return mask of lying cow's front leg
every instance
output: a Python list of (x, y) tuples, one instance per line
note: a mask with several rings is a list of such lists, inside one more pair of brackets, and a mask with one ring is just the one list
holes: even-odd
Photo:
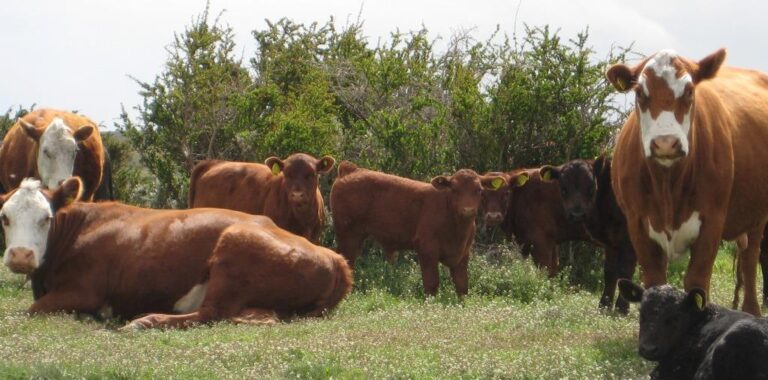
[(150, 314), (133, 320), (120, 330), (139, 330), (157, 328), (187, 328), (195, 325), (199, 323), (199, 313), (197, 312), (179, 315), (165, 314)]
[(79, 291), (52, 291), (42, 296), (33, 303), (28, 310), (31, 315), (61, 312), (72, 313), (70, 312), (96, 314), (103, 305), (98, 296)]

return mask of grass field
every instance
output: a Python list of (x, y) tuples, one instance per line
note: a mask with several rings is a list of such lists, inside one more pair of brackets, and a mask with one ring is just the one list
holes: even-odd
[[(488, 256), (476, 255), (471, 262), (471, 295), (459, 303), (444, 275), (438, 298), (422, 301), (419, 270), (410, 257), (400, 258), (395, 266), (385, 265), (380, 255), (372, 255), (359, 261), (355, 292), (326, 318), (301, 320), (270, 326), (249, 326), (224, 323), (182, 331), (117, 332), (120, 323), (77, 320), (70, 314), (30, 318), (24, 314), (32, 299), (31, 291), (18, 276), (0, 269), (0, 378), (233, 378), (560, 378), (583, 379), (610, 378), (644, 378), (653, 366), (636, 355), (637, 311), (634, 307), (629, 317), (601, 314), (597, 309), (598, 295), (556, 279), (551, 281), (514, 253), (507, 251)], [(712, 294), (716, 303), (729, 305), (733, 287), (731, 256), (723, 251), (716, 263)]]

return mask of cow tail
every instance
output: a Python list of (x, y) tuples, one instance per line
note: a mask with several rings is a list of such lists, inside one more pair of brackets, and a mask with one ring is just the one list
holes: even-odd
[(205, 160), (196, 164), (193, 169), (191, 173), (190, 180), (190, 184), (188, 200), (188, 207), (192, 208), (194, 207), (196, 184), (199, 178), (211, 168), (214, 164), (218, 162), (217, 160)]

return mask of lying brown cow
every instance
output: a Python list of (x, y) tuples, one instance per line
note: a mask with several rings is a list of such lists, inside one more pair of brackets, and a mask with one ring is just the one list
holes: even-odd
[(261, 321), (265, 314), (282, 318), (294, 315), (317, 315), (337, 305), (351, 288), (351, 273), (343, 256), (282, 230), (266, 217), (219, 209), (169, 210), (144, 209), (111, 202), (97, 203), (75, 202), (81, 194), (81, 181), (76, 177), (67, 180), (53, 192), (42, 190), (39, 181), (25, 180), (17, 190), (0, 197), (0, 214), (6, 237), (5, 265), (14, 272), (30, 274), (36, 290), (36, 300), (29, 309), (30, 313), (76, 312), (96, 314), (109, 310), (117, 317), (128, 318), (151, 312), (188, 314), (181, 316), (151, 316), (136, 321), (135, 326), (178, 326), (224, 319)]
[(439, 176), (432, 179), (431, 184), (364, 169), (357, 168), (354, 164), (344, 161), (339, 166), (339, 175), (332, 188), (330, 200), (339, 252), (346, 257), (352, 267), (360, 254), (363, 242), (369, 235), (381, 244), (387, 254), (397, 250), (414, 249), (418, 256), (426, 295), (435, 295), (438, 288), (438, 262), (448, 266), (457, 294), (462, 296), (468, 293), (468, 276), (467, 269), (470, 249), (475, 233), (475, 220), (483, 188), (498, 188), (504, 184), (504, 178), (497, 176), (480, 176), (471, 170), (463, 169), (450, 176)]
[[(523, 187), (505, 188), (509, 195), (505, 195), (504, 188), (500, 188), (501, 192), (483, 191), (483, 206), (485, 225), (490, 226), (499, 225), (509, 240), (513, 237), (522, 246), (525, 257), (532, 250), (533, 261), (537, 266), (547, 268), (550, 277), (555, 276), (559, 268), (559, 260), (558, 245), (568, 241), (591, 241), (582, 223), (567, 221), (561, 201), (558, 183), (542, 180), (537, 169), (511, 171), (505, 175), (508, 183), (514, 183), (516, 176), (526, 173), (529, 179)], [(502, 199), (506, 196), (507, 200)]]
[(756, 315), (760, 313), (755, 284), (759, 248), (768, 214), (768, 175), (763, 168), (768, 161), (768, 75), (755, 71), (721, 66), (726, 56), (725, 50), (720, 50), (697, 62), (684, 58), (669, 50), (662, 50), (632, 67), (617, 63), (607, 71), (608, 80), (620, 91), (635, 90), (636, 107), (622, 128), (615, 150), (613, 185), (618, 203), (627, 217), (629, 232), (642, 270), (644, 286), (649, 287), (667, 283), (667, 262), (690, 250), (690, 258), (683, 285), (687, 291), (697, 287), (709, 291), (712, 268), (721, 239), (733, 240), (746, 232), (748, 244), (741, 259), (745, 285), (743, 310)]
[(40, 178), (44, 186), (50, 188), (56, 187), (62, 181), (73, 175), (80, 176), (84, 183), (83, 200), (90, 201), (101, 184), (104, 165), (104, 153), (102, 141), (96, 123), (86, 117), (68, 112), (51, 109), (40, 109), (28, 113), (17, 120), (5, 136), (0, 151), (0, 182), (6, 192), (17, 188), (23, 179), (29, 177)]
[[(568, 220), (572, 222), (583, 223), (592, 241), (604, 248), (604, 286), (599, 307), (612, 309), (618, 278), (632, 278), (635, 272), (636, 260), (627, 229), (626, 219), (617, 205), (611, 185), (611, 159), (602, 156), (593, 161), (573, 160), (558, 167), (545, 166), (540, 169), (541, 176), (550, 178), (559, 184), (562, 203)], [(627, 301), (619, 297), (616, 302), (616, 309), (620, 312), (626, 314), (629, 308)]]
[(324, 226), (325, 216), (323, 199), (318, 188), (318, 174), (330, 172), (335, 162), (332, 156), (324, 156), (319, 160), (307, 154), (296, 153), (283, 160), (273, 157), (268, 158), (264, 164), (210, 160), (200, 162), (193, 169), (190, 180), (189, 207), (213, 207), (230, 209), (258, 215), (268, 216), (280, 227), (317, 243)]

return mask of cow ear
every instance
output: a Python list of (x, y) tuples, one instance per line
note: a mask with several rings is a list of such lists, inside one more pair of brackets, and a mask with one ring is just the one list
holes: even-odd
[(692, 288), (688, 293), (685, 300), (686, 304), (690, 306), (695, 312), (699, 312), (703, 311), (707, 304), (706, 294), (704, 290), (700, 288)]
[(331, 156), (330, 155), (326, 155), (319, 160), (316, 166), (316, 169), (318, 173), (328, 173), (333, 167), (335, 163), (335, 159)]
[(38, 142), (40, 138), (45, 130), (45, 127), (39, 128), (35, 127), (35, 125), (29, 123), (20, 117), (18, 120), (22, 129), (25, 133), (29, 137)]
[(620, 92), (626, 92), (633, 88), (637, 81), (639, 70), (630, 68), (624, 64), (619, 63), (612, 66), (607, 70), (606, 75), (607, 80)]
[(79, 128), (75, 131), (73, 135), (76, 141), (79, 142), (83, 141), (89, 138), (93, 133), (95, 129), (93, 126), (89, 125), (84, 125)]
[(443, 176), (437, 176), (437, 177), (432, 178), (431, 183), (433, 187), (439, 190), (445, 190), (450, 188), (450, 181), (449, 177)]
[(560, 170), (556, 167), (546, 165), (541, 167), (539, 171), (540, 176), (543, 181), (547, 182), (559, 179), (560, 175)]
[(482, 176), (481, 181), (482, 187), (485, 189), (494, 191), (498, 190), (502, 187), (507, 184), (507, 180), (501, 176)]
[(524, 171), (520, 173), (513, 176), (510, 182), (514, 187), (521, 187), (525, 185), (528, 181), (530, 177), (528, 173)]
[(633, 303), (637, 303), (641, 302), (644, 290), (641, 286), (634, 283), (630, 280), (626, 279), (619, 279), (617, 283), (621, 297), (627, 301)]
[(55, 190), (53, 192), (51, 196), (51, 205), (53, 210), (55, 211), (61, 208), (69, 205), (81, 199), (83, 187), (82, 180), (78, 177), (71, 177), (66, 180)]
[(284, 168), (284, 162), (278, 158), (273, 156), (265, 160), (265, 165), (267, 165), (270, 169), (273, 175), (278, 175), (281, 173)]
[(726, 57), (726, 49), (722, 48), (717, 51), (704, 58), (698, 62), (698, 67), (692, 74), (693, 83), (698, 83), (701, 81), (715, 77), (718, 71), (722, 65)]

